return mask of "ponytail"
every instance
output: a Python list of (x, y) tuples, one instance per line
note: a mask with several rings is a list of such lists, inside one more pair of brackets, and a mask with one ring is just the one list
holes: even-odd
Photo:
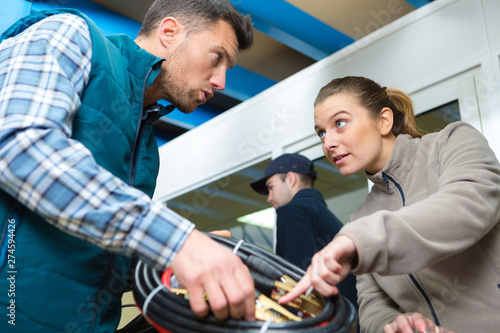
[(394, 114), (394, 118), (398, 117), (398, 121), (394, 120), (393, 127), (391, 131), (395, 135), (404, 134), (408, 134), (415, 138), (419, 138), (423, 136), (417, 129), (415, 121), (413, 103), (411, 99), (407, 94), (400, 90), (393, 88), (387, 88), (386, 91), (389, 99), (394, 106), (392, 109)]

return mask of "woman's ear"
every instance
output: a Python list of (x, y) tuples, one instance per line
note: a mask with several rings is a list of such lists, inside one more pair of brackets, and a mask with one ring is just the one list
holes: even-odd
[(393, 126), (393, 112), (390, 108), (386, 107), (385, 107), (381, 110), (380, 115), (380, 132), (383, 136), (388, 134), (392, 132), (391, 131)]

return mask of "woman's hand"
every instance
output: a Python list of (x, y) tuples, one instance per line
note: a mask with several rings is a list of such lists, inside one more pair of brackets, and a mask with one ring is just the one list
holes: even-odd
[(357, 255), (357, 251), (354, 242), (347, 236), (341, 235), (336, 237), (323, 249), (314, 255), (305, 275), (291, 291), (280, 299), (278, 303), (283, 304), (292, 301), (301, 294), (303, 294), (312, 285), (317, 292), (323, 296), (330, 296), (338, 293), (337, 284), (341, 282), (351, 271), (352, 261)]
[(426, 332), (426, 327), (435, 325), (431, 320), (425, 317), (419, 313), (414, 313), (410, 315), (404, 314), (399, 315), (394, 322), (393, 322), (384, 326), (384, 333), (413, 333), (415, 332), (414, 328), (416, 328), (418, 332)]

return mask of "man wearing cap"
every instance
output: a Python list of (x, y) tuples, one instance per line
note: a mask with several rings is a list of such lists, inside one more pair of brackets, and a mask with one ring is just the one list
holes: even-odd
[[(330, 242), (343, 225), (333, 213), (328, 209), (323, 196), (319, 191), (313, 188), (313, 184), (317, 177), (313, 162), (299, 154), (284, 154), (271, 161), (265, 171), (264, 177), (250, 184), (255, 191), (260, 194), (268, 195), (267, 201), (276, 209), (277, 218), (276, 229), (276, 254), (305, 270), (309, 265), (314, 254)], [(351, 301), (357, 307), (355, 283), (355, 277), (351, 275), (339, 285), (340, 293)]]
[(270, 162), (265, 171), (264, 177), (252, 183), (251, 187), (258, 193), (268, 195), (267, 201), (276, 209), (277, 217), (277, 231), (276, 254), (284, 258), (303, 269), (307, 269), (313, 255), (327, 244), (341, 228), (342, 224), (328, 208), (321, 193), (312, 187), (317, 175), (312, 162), (304, 156), (297, 154), (284, 154)]

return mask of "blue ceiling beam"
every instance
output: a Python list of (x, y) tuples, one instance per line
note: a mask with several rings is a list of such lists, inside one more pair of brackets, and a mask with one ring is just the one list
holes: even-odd
[(251, 15), (254, 26), (257, 29), (299, 52), (304, 54), (315, 60), (320, 60), (336, 52), (354, 42), (353, 39), (287, 2), (283, 0), (230, 0), (234, 6), (243, 13)]
[[(200, 125), (216, 116), (222, 112), (224, 112), (209, 105), (202, 104), (197, 107), (194, 111), (188, 114), (183, 113), (177, 109), (176, 109), (159, 120), (171, 124), (175, 126), (186, 130), (190, 130)], [(167, 101), (159, 101), (163, 104)]]
[(407, 2), (416, 8), (419, 8), (427, 4), (428, 4), (434, 0), (406, 0)]
[(248, 70), (240, 66), (237, 65), (226, 72), (226, 85), (225, 90), (220, 92), (237, 100), (244, 101), (273, 86), (277, 82), (263, 76)]
[(0, 0), (0, 8), (2, 8), (2, 18), (0, 21), (0, 34), (4, 32), (4, 31), (18, 20), (23, 17), (29, 14), (31, 10), (32, 3), (27, 0)]

